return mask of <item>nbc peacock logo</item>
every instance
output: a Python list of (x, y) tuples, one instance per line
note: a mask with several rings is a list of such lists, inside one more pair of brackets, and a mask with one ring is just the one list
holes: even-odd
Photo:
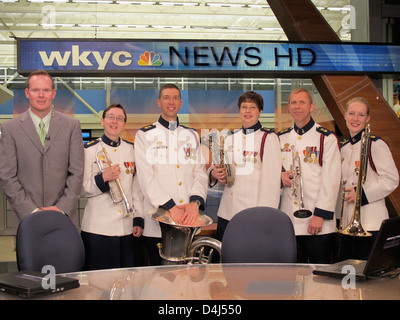
[(144, 54), (140, 55), (140, 60), (138, 61), (138, 65), (143, 66), (160, 66), (162, 65), (162, 61), (160, 56), (153, 51), (149, 52), (150, 51), (146, 51)]

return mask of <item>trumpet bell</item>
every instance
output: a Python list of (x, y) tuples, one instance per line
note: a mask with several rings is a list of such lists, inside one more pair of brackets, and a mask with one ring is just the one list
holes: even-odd
[(313, 213), (309, 210), (305, 209), (300, 209), (296, 211), (295, 210), (294, 215), (297, 219), (298, 218), (302, 219), (310, 217), (312, 214)]

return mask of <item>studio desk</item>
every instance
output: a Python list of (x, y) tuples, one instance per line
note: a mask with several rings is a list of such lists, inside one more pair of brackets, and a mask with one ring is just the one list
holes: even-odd
[(180, 265), (103, 270), (65, 274), (66, 276), (79, 279), (81, 287), (45, 297), (41, 299), (92, 300), (234, 300), (241, 300), (245, 299), (254, 300), (362, 300), (400, 300), (400, 279), (398, 275), (393, 278), (371, 279), (364, 281), (357, 281), (354, 288), (347, 288), (342, 285), (342, 280), (330, 277), (313, 275), (312, 271), (315, 266), (306, 264), (210, 264), (206, 265)]

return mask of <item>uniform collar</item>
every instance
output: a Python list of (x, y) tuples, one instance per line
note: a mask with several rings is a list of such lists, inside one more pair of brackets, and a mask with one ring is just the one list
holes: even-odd
[(360, 132), (353, 137), (349, 139), (351, 144), (353, 145), (360, 141), (362, 137), (363, 131), (362, 129)]
[(168, 121), (166, 120), (160, 115), (158, 122), (167, 129), (170, 130), (174, 131), (179, 125), (179, 119), (178, 116), (176, 121)]
[(309, 122), (304, 126), (302, 128), (298, 128), (295, 123), (294, 125), (294, 129), (297, 134), (301, 135), (307, 132), (313, 127), (315, 123), (313, 119), (311, 118)]
[(105, 143), (107, 145), (112, 147), (116, 147), (120, 145), (121, 143), (121, 139), (119, 138), (118, 142), (116, 142), (107, 137), (104, 133), (101, 139), (101, 141)]
[(242, 127), (242, 132), (245, 134), (249, 134), (254, 132), (262, 128), (262, 126), (260, 122), (258, 121), (256, 124), (250, 127), (245, 129), (245, 128)]

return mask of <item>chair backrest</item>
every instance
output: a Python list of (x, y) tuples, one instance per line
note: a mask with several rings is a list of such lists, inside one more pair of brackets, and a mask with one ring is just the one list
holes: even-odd
[(223, 263), (295, 263), (297, 254), (296, 241), (293, 225), (289, 217), (280, 210), (269, 207), (253, 207), (244, 210), (238, 213), (231, 219), (226, 228), (222, 241), (221, 255)]
[(39, 211), (30, 215), (23, 220), (18, 227), (16, 241), (17, 264), (19, 270), (25, 270), (42, 271), (43, 266), (50, 265), (54, 267), (56, 273), (63, 273), (80, 271), (84, 263), (85, 253), (83, 243), (79, 231), (70, 219), (65, 215), (56, 211)]

